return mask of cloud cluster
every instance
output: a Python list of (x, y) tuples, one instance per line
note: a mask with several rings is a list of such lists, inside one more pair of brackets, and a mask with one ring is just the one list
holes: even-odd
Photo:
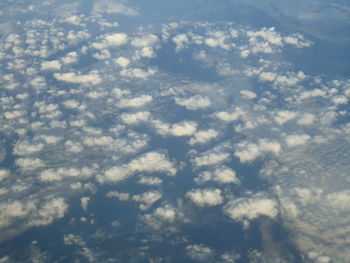
[(145, 172), (149, 173), (156, 172), (161, 172), (171, 176), (175, 175), (177, 170), (172, 162), (169, 161), (165, 154), (158, 152), (148, 152), (138, 157), (126, 164), (121, 166), (116, 166), (106, 169), (103, 174), (97, 175), (97, 180), (101, 183), (106, 183), (111, 182), (116, 183), (125, 180), (131, 176), (138, 172)]
[(247, 197), (243, 197), (231, 200), (225, 205), (223, 209), (226, 214), (232, 219), (243, 223), (245, 227), (249, 226), (249, 221), (250, 221), (261, 216), (266, 216), (271, 218), (275, 218), (278, 214), (278, 206), (277, 201), (267, 196), (263, 193), (257, 193)]
[(211, 189), (207, 188), (207, 189), (200, 190), (202, 189), (194, 189), (191, 191), (186, 193), (186, 196), (195, 204), (200, 207), (213, 206), (219, 205), (219, 204), (223, 203), (223, 198), (222, 193), (220, 189)]

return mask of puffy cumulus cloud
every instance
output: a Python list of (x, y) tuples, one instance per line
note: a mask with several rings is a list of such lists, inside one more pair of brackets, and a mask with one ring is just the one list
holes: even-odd
[(10, 176), (10, 171), (6, 169), (2, 169), (4, 168), (0, 169), (0, 181), (2, 181), (6, 178)]
[(85, 75), (77, 74), (74, 72), (70, 72), (66, 73), (54, 73), (54, 77), (59, 81), (68, 82), (66, 83), (80, 84), (89, 86), (90, 85), (97, 85), (101, 83), (102, 82), (102, 78), (100, 76), (97, 72), (89, 72), (91, 73)]
[(109, 198), (115, 198), (122, 201), (126, 201), (130, 199), (130, 195), (129, 193), (114, 191), (110, 191), (105, 195)]
[(172, 176), (176, 174), (176, 169), (173, 163), (168, 160), (165, 154), (157, 152), (149, 152), (140, 156), (126, 164), (122, 166), (118, 166), (112, 167), (108, 169), (102, 174), (97, 176), (97, 180), (101, 183), (114, 182), (114, 183), (122, 181), (128, 178), (137, 172), (150, 172), (148, 173), (157, 172), (163, 172), (167, 174)]
[(153, 97), (149, 95), (140, 95), (142, 96), (131, 98), (124, 98), (119, 101), (118, 106), (118, 107), (123, 108), (140, 107), (145, 105), (153, 100)]
[(132, 200), (142, 203), (139, 206), (141, 210), (145, 210), (149, 209), (152, 205), (162, 197), (162, 194), (158, 191), (149, 191), (139, 195), (134, 195), (132, 196)]
[(135, 47), (141, 48), (145, 47), (149, 47), (157, 45), (159, 43), (159, 39), (157, 35), (153, 34), (148, 34), (138, 37), (136, 37), (132, 39), (130, 44)]
[(238, 119), (243, 115), (246, 113), (240, 108), (238, 107), (234, 109), (235, 110), (230, 112), (224, 111), (222, 111), (214, 113), (214, 116), (219, 119), (226, 122), (230, 122), (234, 121)]
[(249, 42), (256, 42), (258, 38), (264, 39), (265, 40), (271, 44), (278, 46), (283, 46), (283, 40), (281, 36), (276, 32), (274, 27), (269, 27), (271, 28), (263, 28), (259, 31), (247, 31), (246, 33), (249, 38)]
[(339, 96), (334, 96), (332, 99), (333, 103), (337, 105), (343, 105), (348, 103), (348, 99), (345, 96), (341, 95), (337, 95)]
[(257, 97), (256, 93), (253, 92), (248, 90), (242, 90), (241, 92), (240, 90), (240, 94), (243, 95), (241, 96), (247, 99), (253, 99)]
[(178, 123), (172, 124), (164, 123), (158, 120), (153, 120), (155, 121), (152, 121), (153, 126), (156, 130), (156, 132), (162, 135), (183, 136), (188, 136), (192, 135), (196, 132), (197, 128), (197, 123), (196, 123), (192, 121), (183, 121)]
[(234, 155), (239, 158), (242, 163), (254, 161), (256, 159), (268, 153), (271, 153), (275, 155), (278, 155), (281, 150), (281, 145), (277, 141), (264, 139), (259, 139), (258, 143), (254, 143), (246, 141), (241, 142), (235, 145), (235, 151)]
[(17, 166), (19, 166), (22, 171), (25, 172), (29, 172), (45, 166), (45, 164), (41, 159), (37, 158), (17, 158), (15, 162)]
[(305, 113), (303, 114), (298, 118), (297, 123), (300, 125), (309, 125), (313, 124), (316, 119), (316, 116), (313, 114), (309, 113)]
[(162, 179), (161, 179), (157, 177), (141, 176), (138, 182), (139, 184), (148, 185), (158, 185), (162, 184)]
[(202, 244), (192, 244), (194, 245), (190, 245), (186, 246), (186, 251), (188, 256), (194, 260), (199, 261), (208, 262), (206, 261), (211, 260), (214, 255), (214, 250), (209, 247)]
[(81, 208), (82, 206), (83, 210), (87, 210), (88, 205), (90, 200), (90, 197), (82, 197), (80, 200)]
[(309, 47), (313, 44), (313, 42), (308, 40), (305, 40), (304, 36), (300, 34), (292, 34), (294, 35), (288, 36), (283, 37), (283, 41), (287, 44), (292, 45), (298, 48), (302, 48)]
[(140, 68), (127, 68), (129, 69), (124, 69), (120, 71), (120, 75), (124, 77), (127, 77), (139, 79), (147, 79), (155, 74), (158, 71), (154, 68), (149, 68), (146, 70), (144, 70)]
[(116, 33), (112, 34), (108, 34), (103, 37), (101, 42), (96, 42), (91, 45), (94, 48), (98, 50), (102, 50), (108, 48), (119, 47), (117, 46), (125, 45), (128, 41), (128, 35), (124, 33)]
[(143, 112), (129, 113), (122, 113), (121, 116), (122, 121), (128, 124), (136, 124), (141, 122), (145, 122), (149, 120), (150, 116), (150, 112), (141, 111)]
[(25, 140), (21, 141), (19, 141), (21, 140), (17, 141), (13, 149), (13, 152), (15, 155), (26, 156), (37, 153), (43, 150), (44, 148), (44, 144), (40, 143), (30, 143), (30, 142)]
[(170, 129), (170, 132), (175, 136), (188, 136), (194, 134), (197, 128), (197, 124), (195, 122), (189, 121), (186, 121), (178, 123), (172, 125)]
[(114, 61), (116, 64), (123, 68), (124, 68), (128, 67), (131, 61), (129, 61), (131, 60), (125, 57), (121, 56), (117, 58)]
[(212, 48), (219, 47), (223, 49), (228, 50), (232, 47), (230, 46), (234, 46), (236, 45), (232, 44), (231, 45), (225, 42), (225, 41), (233, 35), (231, 34), (234, 31), (229, 32), (219, 31), (209, 32), (209, 36), (204, 39), (204, 44)]
[(307, 142), (311, 137), (309, 135), (305, 134), (293, 134), (295, 135), (290, 135), (286, 136), (285, 141), (288, 146), (291, 147), (302, 145), (305, 145)]
[(180, 51), (186, 47), (189, 43), (190, 41), (186, 34), (181, 33), (183, 34), (178, 34), (173, 37), (172, 40), (175, 43), (176, 47), (176, 51)]
[(95, 262), (99, 260), (96, 257), (97, 253), (91, 250), (88, 246), (86, 241), (80, 236), (73, 234), (65, 234), (63, 240), (64, 244), (67, 245), (71, 245), (78, 246), (79, 248), (79, 254), (80, 254), (86, 258), (84, 259), (88, 260), (85, 262)]
[(43, 171), (38, 175), (41, 182), (55, 182), (63, 180), (65, 178), (74, 178), (85, 179), (90, 177), (96, 172), (94, 168), (84, 167), (80, 169), (76, 168), (60, 168), (56, 169), (50, 168)]
[(17, 201), (19, 200), (9, 200), (0, 202), (0, 207), (1, 211), (0, 218), (0, 226), (2, 229), (2, 237), (0, 237), (0, 240), (6, 239), (6, 238), (33, 226), (39, 226), (48, 225), (58, 219), (63, 218), (68, 209), (68, 205), (62, 197), (56, 197), (48, 196), (46, 201), (40, 202), (40, 200), (36, 199), (29, 198), (25, 200)]
[(210, 166), (219, 164), (226, 161), (230, 158), (230, 154), (220, 147), (215, 147), (214, 149), (210, 150), (207, 151), (192, 159), (191, 158), (192, 163), (196, 166)]
[(154, 215), (162, 219), (163, 220), (167, 221), (172, 222), (176, 219), (176, 213), (177, 215), (176, 209), (172, 206), (168, 204), (165, 205), (161, 207), (156, 208), (154, 212)]
[(315, 250), (308, 252), (307, 256), (312, 262), (319, 263), (328, 263), (332, 262), (331, 258), (325, 255), (323, 255), (323, 253), (316, 250)]
[(222, 184), (233, 183), (238, 184), (241, 182), (240, 181), (237, 177), (236, 172), (232, 169), (226, 166), (221, 166), (212, 171), (205, 171), (203, 172), (196, 178), (193, 180), (197, 183), (204, 183), (210, 181), (214, 181)]
[(93, 7), (93, 11), (97, 13), (119, 14), (121, 14), (129, 16), (137, 16), (138, 12), (130, 7), (119, 1), (117, 2), (110, 0), (103, 0), (96, 2)]
[(41, 63), (41, 70), (56, 71), (60, 71), (62, 66), (60, 62), (61, 61), (55, 60), (51, 61), (45, 61)]
[(213, 206), (219, 205), (219, 204), (223, 203), (224, 199), (222, 195), (222, 193), (220, 189), (214, 189), (208, 188), (206, 189), (194, 189), (189, 192), (186, 193), (186, 197), (187, 197), (196, 205), (200, 207)]
[(74, 51), (67, 53), (65, 56), (60, 58), (60, 60), (61, 60), (63, 64), (72, 64), (77, 62), (78, 60), (78, 53)]
[(195, 110), (209, 107), (211, 104), (210, 98), (200, 95), (196, 95), (192, 97), (186, 99), (177, 97), (175, 99), (176, 104), (177, 104), (186, 108), (190, 110)]
[(278, 111), (274, 114), (274, 118), (277, 123), (281, 125), (285, 124), (286, 123), (291, 120), (295, 119), (297, 116), (297, 112), (289, 111)]
[(277, 201), (269, 197), (264, 193), (256, 193), (256, 194), (246, 197), (237, 198), (229, 201), (223, 208), (223, 211), (232, 219), (236, 221), (242, 222), (246, 227), (249, 226), (249, 221), (257, 218), (261, 216), (267, 216), (271, 218), (275, 218), (278, 214), (278, 205)]
[(325, 98), (327, 97), (327, 93), (326, 91), (319, 88), (315, 88), (315, 89), (304, 91), (299, 94), (299, 100), (305, 100), (311, 98), (317, 97), (321, 97)]
[(196, 131), (193, 136), (188, 142), (191, 145), (199, 144), (203, 144), (208, 142), (212, 140), (218, 136), (219, 134), (216, 130), (212, 129), (207, 129), (209, 130), (200, 130)]
[(142, 172), (164, 172), (168, 174), (169, 175), (175, 175), (176, 173), (176, 168), (175, 168), (173, 163), (169, 161), (165, 155), (165, 154), (158, 152), (149, 152), (131, 161), (128, 165), (129, 169), (133, 171)]

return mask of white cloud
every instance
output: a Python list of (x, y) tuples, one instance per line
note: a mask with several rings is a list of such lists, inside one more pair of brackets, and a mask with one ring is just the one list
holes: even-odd
[(20, 167), (20, 169), (24, 172), (29, 172), (45, 166), (45, 164), (41, 159), (35, 158), (20, 158), (15, 161), (16, 165)]
[(120, 75), (124, 77), (127, 77), (144, 79), (150, 78), (149, 77), (154, 75), (157, 71), (157, 70), (153, 68), (149, 68), (146, 70), (144, 70), (140, 68), (131, 68), (127, 69), (124, 69), (120, 71)]
[(195, 122), (191, 121), (183, 121), (178, 123), (172, 124), (164, 123), (160, 121), (156, 120), (152, 122), (152, 123), (157, 132), (158, 133), (162, 135), (183, 136), (188, 136), (192, 135), (196, 132), (197, 128), (197, 124)]
[(193, 137), (187, 142), (191, 145), (198, 144), (203, 144), (217, 137), (219, 134), (216, 130), (212, 129), (207, 129), (209, 130), (200, 130), (193, 134)]
[(194, 165), (199, 166), (207, 166), (216, 165), (228, 160), (230, 156), (230, 154), (224, 151), (221, 151), (218, 147), (218, 149), (213, 148), (215, 149), (207, 151), (196, 157), (191, 160)]
[(296, 112), (288, 111), (279, 111), (275, 113), (274, 118), (277, 123), (281, 125), (285, 124), (286, 123), (291, 120), (292, 120), (297, 117), (297, 113)]
[(205, 171), (203, 172), (196, 178), (193, 180), (197, 183), (204, 183), (210, 181), (214, 181), (222, 184), (231, 183), (239, 184), (240, 182), (236, 175), (236, 172), (232, 169), (226, 166), (221, 166), (212, 171)]
[(186, 246), (186, 249), (187, 253), (193, 260), (206, 262), (214, 255), (214, 251), (209, 247), (206, 246), (202, 244), (192, 244), (194, 245), (190, 245)]
[(13, 152), (14, 154), (22, 156), (30, 155), (41, 151), (44, 149), (44, 145), (42, 143), (38, 143), (32, 144), (28, 141), (24, 141), (26, 140), (22, 141), (17, 141), (14, 147)]
[(121, 14), (129, 16), (137, 16), (138, 14), (138, 12), (130, 7), (120, 2), (116, 2), (111, 0), (100, 0), (94, 4), (93, 11), (99, 13), (119, 14)]
[(83, 197), (80, 199), (81, 207), (84, 209), (82, 210), (87, 210), (88, 204), (90, 200), (90, 197)]
[(41, 70), (56, 71), (60, 71), (61, 69), (61, 64), (58, 60), (54, 60), (52, 61), (45, 61), (41, 63)]
[(149, 152), (142, 155), (131, 161), (127, 164), (123, 166), (117, 166), (110, 168), (105, 171), (103, 175), (98, 175), (97, 179), (100, 183), (113, 182), (119, 182), (124, 180), (128, 178), (137, 172), (150, 172), (148, 173), (157, 172), (163, 172), (168, 175), (172, 176), (176, 174), (176, 169), (173, 164), (166, 158), (165, 154), (157, 152)]
[(77, 74), (73, 72), (69, 72), (67, 73), (54, 73), (54, 76), (57, 80), (66, 82), (70, 83), (86, 85), (97, 85), (101, 83), (103, 81), (97, 72), (90, 72), (89, 74), (83, 75)]
[(152, 205), (162, 197), (162, 194), (158, 191), (149, 191), (139, 195), (133, 195), (131, 199), (137, 202), (141, 202), (140, 207), (141, 210), (145, 210), (149, 209)]
[(292, 135), (288, 135), (285, 139), (286, 142), (289, 147), (292, 147), (301, 145), (305, 145), (307, 141), (311, 138), (309, 135), (305, 134), (296, 134)]
[(147, 34), (140, 37), (134, 37), (136, 38), (132, 39), (131, 44), (132, 46), (144, 48), (142, 47), (150, 47), (155, 45), (158, 44), (159, 40), (157, 36), (158, 35), (152, 34)]
[(216, 112), (214, 115), (214, 116), (223, 121), (227, 122), (231, 122), (236, 120), (241, 117), (241, 116), (245, 114), (245, 113), (242, 109), (237, 107), (237, 108), (233, 109), (235, 110), (230, 112), (224, 111)]
[(268, 197), (263, 193), (257, 193), (248, 197), (237, 198), (230, 201), (225, 205), (223, 209), (226, 214), (231, 218), (236, 221), (243, 222), (246, 227), (249, 226), (249, 221), (262, 216), (266, 216), (274, 218), (278, 215), (278, 206), (277, 201)]
[(186, 197), (188, 197), (192, 202), (198, 206), (202, 207), (211, 206), (215, 206), (221, 204), (224, 200), (220, 189), (214, 189), (208, 188), (206, 189), (194, 189), (191, 191), (186, 193)]
[(314, 122), (316, 118), (317, 117), (313, 114), (309, 113), (304, 113), (297, 121), (298, 124), (301, 125), (309, 125), (313, 123), (314, 123)]
[(109, 198), (117, 198), (117, 199), (122, 201), (126, 201), (130, 199), (130, 195), (129, 193), (114, 191), (110, 191), (105, 195)]
[(54, 198), (48, 201), (47, 201), (43, 204), (41, 204), (39, 209), (35, 211), (35, 212), (31, 217), (29, 222), (28, 223), (29, 226), (38, 226), (51, 224), (53, 221), (58, 219), (63, 218), (68, 209), (68, 205), (63, 198)]
[(10, 171), (6, 169), (0, 169), (0, 181), (2, 181), (6, 178), (10, 176)]
[(240, 92), (243, 97), (247, 99), (253, 99), (257, 97), (256, 93), (253, 92), (248, 90), (241, 90)]
[(103, 37), (102, 42), (98, 42), (92, 43), (92, 47), (96, 49), (101, 50), (108, 48), (119, 47), (117, 46), (125, 45), (128, 41), (128, 35), (124, 33), (116, 33), (112, 34), (108, 34)]
[(160, 178), (156, 177), (141, 176), (141, 177), (138, 182), (139, 184), (150, 185), (159, 185), (163, 182), (162, 181)]
[(168, 221), (173, 222), (176, 218), (176, 211), (173, 207), (169, 205), (166, 205), (162, 207), (158, 207), (154, 212), (154, 216), (155, 215), (166, 221)]
[(178, 34), (172, 38), (172, 40), (176, 45), (176, 51), (180, 51), (180, 50), (184, 49), (189, 42), (189, 40), (187, 36), (185, 35), (187, 34)]
[(236, 148), (234, 155), (239, 158), (242, 163), (249, 162), (254, 160), (266, 154), (267, 153), (271, 153), (276, 155), (279, 154), (280, 150), (281, 150), (281, 146), (278, 142), (271, 140), (264, 139), (260, 139), (257, 144), (245, 141), (239, 143), (235, 145), (235, 150)]
[(195, 110), (209, 107), (211, 104), (210, 98), (200, 95), (195, 95), (195, 96), (185, 99), (177, 97), (175, 99), (176, 104), (177, 104), (186, 108), (190, 110)]
[(121, 117), (122, 121), (128, 124), (136, 124), (141, 122), (145, 122), (149, 120), (150, 116), (150, 112), (148, 112), (142, 111), (144, 112), (128, 113), (122, 113), (120, 117)]
[(60, 168), (56, 169), (50, 168), (41, 172), (39, 175), (40, 180), (44, 182), (55, 182), (63, 180), (65, 178), (88, 178), (92, 176), (95, 172), (96, 171), (92, 168), (84, 167), (80, 169), (76, 168)]
[(119, 57), (114, 60), (116, 64), (123, 68), (129, 67), (127, 66), (130, 64), (130, 60), (128, 58), (121, 56)]
[(65, 64), (69, 64), (76, 63), (78, 60), (78, 53), (74, 51), (67, 53), (63, 58), (62, 56), (61, 61)]
[(311, 41), (305, 40), (303, 36), (299, 34), (294, 34), (294, 35), (283, 37), (283, 41), (287, 44), (296, 46), (297, 48), (301, 48), (310, 47), (313, 43)]
[(277, 76), (277, 74), (272, 72), (263, 72), (259, 75), (259, 79), (263, 81), (267, 81), (271, 82), (274, 81)]
[(136, 107), (140, 107), (152, 101), (153, 99), (153, 97), (149, 95), (142, 95), (142, 96), (126, 99), (128, 98), (124, 98), (119, 101), (118, 106), (121, 108)]

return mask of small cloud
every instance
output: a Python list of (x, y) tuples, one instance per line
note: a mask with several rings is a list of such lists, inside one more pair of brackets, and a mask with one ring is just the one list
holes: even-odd
[(86, 211), (88, 206), (89, 200), (90, 202), (90, 197), (83, 197), (80, 199), (81, 207), (84, 208), (82, 209)]
[(61, 61), (55, 60), (51, 61), (45, 61), (41, 63), (41, 70), (54, 71), (60, 71), (62, 66), (60, 62)]
[(122, 121), (128, 124), (136, 124), (141, 122), (145, 122), (149, 120), (150, 116), (150, 112), (148, 112), (142, 111), (144, 112), (128, 113), (122, 113), (121, 116), (120, 115)]
[(175, 100), (176, 104), (177, 104), (186, 108), (189, 110), (196, 110), (206, 108), (210, 106), (211, 104), (211, 102), (209, 98), (205, 96), (197, 95), (194, 96), (186, 99), (176, 97)]
[(271, 153), (276, 155), (280, 152), (281, 148), (281, 145), (277, 142), (272, 140), (262, 139), (256, 143), (246, 142), (248, 141), (241, 142), (237, 144), (235, 148), (236, 148), (234, 155), (239, 158), (242, 163), (249, 162), (254, 160), (266, 154), (267, 153)]
[(223, 203), (224, 198), (223, 200), (222, 194), (220, 189), (214, 189), (209, 188), (205, 189), (194, 189), (189, 192), (186, 193), (186, 197), (187, 197), (195, 204), (200, 207), (213, 206), (219, 205), (219, 204)]
[(270, 198), (263, 193), (257, 193), (248, 197), (237, 198), (230, 201), (225, 205), (223, 209), (225, 213), (232, 219), (236, 221), (242, 222), (246, 227), (250, 226), (248, 222), (261, 216), (266, 216), (274, 218), (278, 215), (278, 205), (275, 200)]
[(214, 250), (202, 244), (192, 244), (194, 245), (190, 245), (186, 246), (186, 251), (188, 256), (192, 258), (193, 260), (207, 262), (212, 258), (214, 254)]
[(187, 36), (185, 35), (187, 34), (178, 34), (172, 38), (172, 40), (176, 45), (176, 50), (177, 52), (180, 51), (186, 47), (186, 46), (189, 42), (189, 40)]
[(307, 141), (311, 138), (309, 135), (305, 134), (296, 134), (292, 135), (288, 135), (285, 139), (286, 142), (289, 147), (292, 147), (301, 145), (305, 145)]
[(140, 207), (141, 210), (145, 210), (149, 209), (152, 205), (162, 197), (162, 194), (158, 191), (149, 191), (139, 195), (133, 195), (131, 199), (137, 202), (141, 202)]
[(232, 183), (239, 184), (240, 182), (236, 175), (236, 172), (230, 168), (226, 166), (221, 166), (212, 171), (205, 171), (203, 172), (196, 178), (193, 180), (197, 183), (204, 183), (210, 181), (219, 182), (217, 183), (223, 184)]
[(86, 85), (97, 85), (101, 83), (103, 81), (97, 72), (91, 72), (88, 74), (84, 75), (80, 75), (73, 72), (68, 72), (70, 73), (54, 73), (54, 77), (59, 81), (62, 81), (70, 83)]
[(191, 145), (199, 144), (203, 144), (208, 142), (217, 137), (219, 134), (216, 130), (212, 129), (207, 129), (209, 130), (202, 130), (196, 131), (193, 136), (188, 142)]

